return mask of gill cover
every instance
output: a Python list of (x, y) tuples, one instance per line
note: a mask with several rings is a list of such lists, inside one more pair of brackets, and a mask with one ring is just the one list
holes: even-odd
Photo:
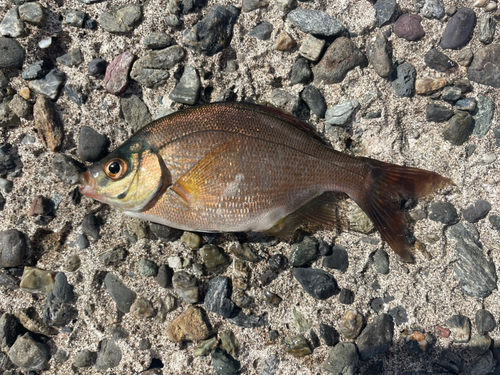
[(151, 149), (146, 141), (128, 142), (124, 145), (90, 168), (90, 177), (95, 180), (94, 187), (96, 199), (122, 210), (131, 211), (140, 211), (153, 201), (167, 184), (168, 171), (161, 157)]

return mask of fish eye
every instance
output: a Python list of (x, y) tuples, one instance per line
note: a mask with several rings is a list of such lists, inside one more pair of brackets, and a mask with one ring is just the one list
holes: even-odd
[(125, 174), (127, 170), (127, 166), (126, 162), (122, 159), (113, 159), (108, 162), (104, 168), (104, 171), (107, 176), (108, 177), (113, 180), (117, 180), (121, 178)]

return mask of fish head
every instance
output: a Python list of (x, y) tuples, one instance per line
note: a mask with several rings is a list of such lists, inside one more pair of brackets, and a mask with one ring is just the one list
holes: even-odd
[(129, 141), (100, 161), (91, 166), (87, 171), (80, 174), (79, 181), (83, 186), (79, 189), (82, 194), (124, 211), (140, 211), (155, 199), (164, 186), (168, 186), (168, 171), (160, 155), (150, 148), (146, 141)]

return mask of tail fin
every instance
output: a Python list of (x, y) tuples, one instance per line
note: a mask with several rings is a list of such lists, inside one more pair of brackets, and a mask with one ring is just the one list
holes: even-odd
[(395, 165), (365, 158), (371, 170), (371, 182), (364, 191), (360, 192), (357, 197), (352, 197), (371, 219), (381, 236), (400, 257), (404, 262), (413, 262), (413, 257), (410, 251), (410, 245), (408, 239), (410, 234), (407, 225), (407, 221), (403, 209), (404, 201), (425, 196), (441, 188), (454, 184), (451, 180), (433, 172), (420, 169)]

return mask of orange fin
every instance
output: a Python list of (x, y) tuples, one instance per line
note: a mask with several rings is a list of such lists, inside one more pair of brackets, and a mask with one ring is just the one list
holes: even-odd
[(404, 262), (414, 262), (411, 252), (409, 240), (411, 235), (408, 229), (406, 217), (402, 207), (407, 199), (423, 197), (437, 190), (454, 184), (451, 180), (433, 172), (415, 168), (394, 165), (370, 159), (365, 159), (371, 168), (371, 176), (372, 180), (365, 190), (359, 193), (357, 197), (353, 197), (358, 204), (370, 218), (381, 236), (400, 257)]

